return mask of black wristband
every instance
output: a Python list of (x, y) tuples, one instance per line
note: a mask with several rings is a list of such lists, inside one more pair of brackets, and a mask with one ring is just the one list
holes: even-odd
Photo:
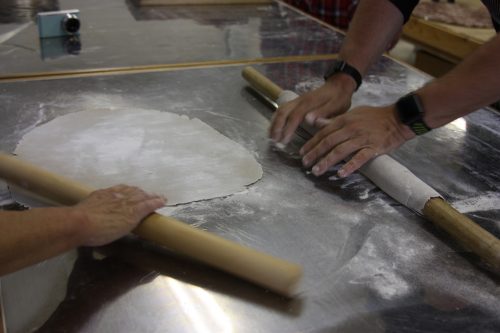
[(350, 65), (346, 62), (341, 60), (335, 60), (328, 70), (327, 71), (324, 76), (325, 81), (332, 76), (338, 73), (344, 73), (349, 75), (353, 78), (356, 83), (356, 87), (355, 91), (357, 91), (359, 88), (362, 82), (362, 77), (359, 71), (354, 67)]

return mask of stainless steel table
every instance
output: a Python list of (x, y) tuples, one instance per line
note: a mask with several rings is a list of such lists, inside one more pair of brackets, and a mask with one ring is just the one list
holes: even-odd
[[(245, 192), (224, 198), (188, 204), (174, 211), (173, 216), (204, 230), (303, 265), (305, 273), (297, 299), (288, 300), (134, 238), (128, 238), (102, 249), (82, 249), (2, 278), (2, 290), (8, 332), (23, 332), (42, 325), (41, 332), (69, 331), (74, 332), (438, 332), (500, 332), (500, 281), (477, 264), (477, 260), (450, 241), (448, 236), (387, 196), (359, 173), (342, 180), (332, 173), (316, 178), (302, 168), (296, 149), (304, 142), (298, 136), (286, 151), (278, 151), (270, 145), (266, 135), (272, 108), (251, 91), (240, 76), (242, 65), (166, 72), (42, 81), (6, 83), (0, 85), (0, 150), (11, 152), (24, 134), (35, 126), (63, 114), (95, 107), (111, 108), (132, 107), (170, 111), (200, 119), (253, 152), (264, 168), (264, 177)], [(437, 190), (457, 208), (498, 236), (500, 224), (499, 115), (489, 110), (482, 110), (406, 144), (392, 155)], [(388, 59), (383, 59), (372, 71), (354, 99), (354, 104), (383, 104), (392, 102), (402, 94), (423, 85), (428, 78)], [(297, 62), (261, 65), (256, 67), (282, 87), (303, 92), (318, 84), (328, 64), (324, 62)]]
[[(81, 50), (77, 51), (75, 44), (63, 39), (39, 40), (37, 26), (24, 23), (41, 8), (33, 4), (26, 7), (17, 5), (15, 0), (0, 6), (0, 76), (53, 72), (73, 72), (112, 68), (126, 68), (140, 66), (155, 66), (184, 63), (223, 61), (230, 62), (265, 58), (331, 54), (337, 53), (343, 34), (278, 2), (268, 5), (196, 6), (138, 7), (125, 0), (89, 1), (63, 0), (45, 2), (54, 6), (49, 9), (80, 9), (82, 26), (80, 36)], [(2, 24), (2, 18), (11, 25), (17, 22), (19, 26), (12, 37), (2, 42), (1, 28), (6, 24), (7, 33), (14, 29), (6, 23)]]

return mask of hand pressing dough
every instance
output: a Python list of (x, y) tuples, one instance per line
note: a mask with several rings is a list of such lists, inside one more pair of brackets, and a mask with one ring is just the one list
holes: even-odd
[(149, 192), (166, 195), (169, 206), (229, 195), (242, 190), (262, 177), (262, 168), (251, 153), (237, 143), (229, 139), (198, 119), (192, 119), (172, 113), (149, 110), (132, 109), (119, 111), (113, 110), (99, 109), (68, 114), (57, 118), (36, 128), (23, 137), (15, 151), (19, 157), (46, 169), (96, 188), (102, 188), (121, 183), (138, 186)]

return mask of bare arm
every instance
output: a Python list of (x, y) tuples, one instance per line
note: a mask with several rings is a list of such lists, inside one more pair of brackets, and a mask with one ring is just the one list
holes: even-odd
[[(399, 32), (403, 23), (403, 17), (401, 13), (393, 4), (386, 0), (362, 0), (357, 8), (339, 55), (341, 59), (346, 61), (359, 70), (363, 76), (371, 64), (376, 61)], [(294, 132), (304, 119), (313, 126), (317, 119), (326, 118), (347, 112), (351, 104), (351, 98), (357, 85), (352, 78), (345, 74), (335, 74), (323, 86), (316, 90), (308, 93), (280, 107), (275, 114), (270, 129), (270, 137), (276, 142), (288, 143), (291, 139)]]
[(20, 212), (0, 211), (0, 275), (8, 273), (67, 251), (80, 245), (79, 229), (82, 218), (70, 208), (41, 208)]
[(478, 49), (460, 64), (451, 71), (442, 77), (435, 80), (417, 91), (417, 93), (421, 98), (424, 105), (425, 114), (424, 119), (431, 128), (439, 127), (451, 121), (480, 108), (492, 104), (500, 99), (500, 34), (498, 34)]
[(88, 198), (77, 205), (71, 207), (39, 208), (21, 212), (0, 211), (0, 276), (52, 257), (79, 246), (96, 246), (103, 245), (124, 236), (137, 226), (142, 219), (165, 204), (165, 199), (155, 195), (150, 195), (134, 187), (120, 185), (107, 189), (93, 192)]
[(361, 0), (357, 8), (346, 37), (339, 54), (340, 58), (346, 61), (357, 69), (364, 76), (371, 65), (376, 62), (391, 43), (396, 35), (398, 35), (403, 24), (403, 15), (393, 4), (386, 0)]

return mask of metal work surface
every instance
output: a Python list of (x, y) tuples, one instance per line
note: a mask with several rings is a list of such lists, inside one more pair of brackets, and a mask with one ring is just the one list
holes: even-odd
[[(0, 6), (0, 75), (40, 72), (67, 71), (107, 68), (184, 63), (225, 60), (230, 61), (263, 58), (337, 53), (343, 35), (321, 24), (314, 20), (279, 3), (265, 5), (199, 6), (137, 7), (125, 0), (90, 1), (62, 0), (45, 2), (56, 8), (67, 9), (80, 8), (82, 25), (80, 37), (81, 50), (77, 52), (74, 45), (62, 39), (39, 40), (36, 24), (24, 23), (40, 8), (20, 7), (14, 3)], [(15, 29), (21, 29), (9, 39), (2, 42), (4, 35)], [(68, 47), (78, 54), (66, 54)]]
[[(303, 141), (299, 136), (285, 152), (272, 147), (266, 136), (272, 108), (252, 92), (240, 76), (241, 66), (155, 73), (0, 84), (0, 150), (11, 152), (24, 134), (35, 126), (66, 113), (93, 108), (133, 107), (168, 111), (199, 118), (254, 153), (264, 170), (263, 178), (244, 192), (229, 197), (193, 203), (177, 208), (171, 215), (185, 222), (237, 242), (303, 265), (305, 274), (296, 299), (288, 300), (220, 272), (192, 262), (134, 238), (94, 251), (87, 249), (71, 253), (2, 278), (2, 291), (8, 333), (24, 332), (43, 324), (42, 332), (61, 330), (80, 332), (435, 332), (500, 332), (500, 299), (499, 280), (477, 265), (477, 260), (454, 245), (447, 236), (376, 188), (371, 182), (357, 173), (345, 179), (337, 179), (333, 172), (317, 179), (302, 168), (297, 152)], [(459, 210), (467, 214), (498, 236), (500, 216), (500, 185), (499, 115), (483, 109), (471, 116), (407, 143), (393, 155), (423, 180), (432, 186)], [(355, 103), (385, 104), (396, 100), (398, 96), (424, 84), (427, 78), (385, 58), (370, 74), (355, 97)], [(318, 84), (328, 64), (324, 62), (261, 65), (256, 67), (282, 87), (302, 92)]]

